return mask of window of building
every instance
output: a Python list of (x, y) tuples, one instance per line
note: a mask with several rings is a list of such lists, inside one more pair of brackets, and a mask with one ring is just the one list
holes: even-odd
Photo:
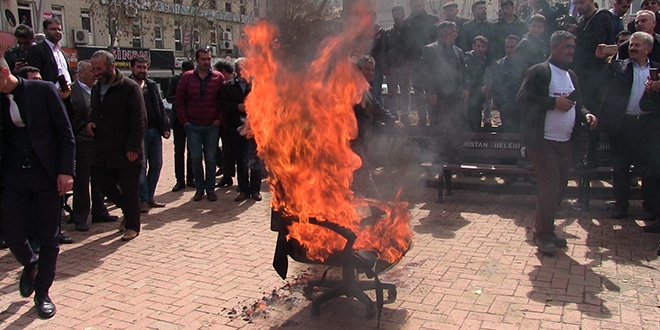
[(196, 50), (200, 49), (200, 31), (196, 29), (193, 31), (192, 37), (193, 35), (193, 49)]
[(216, 10), (216, 0), (209, 0), (209, 8), (213, 10)]
[(132, 47), (137, 48), (142, 48), (142, 40), (141, 29), (141, 25), (139, 21), (135, 21), (133, 22), (132, 33)]
[(240, 12), (242, 15), (246, 15), (247, 11), (247, 6), (244, 2), (244, 0), (241, 0), (239, 5), (240, 11)]
[(81, 23), (82, 29), (87, 30), (89, 33), (89, 42), (90, 44), (94, 44), (93, 39), (93, 21), (91, 18), (91, 14), (89, 9), (81, 9)]
[(211, 46), (216, 46), (217, 44), (217, 33), (215, 28), (212, 28), (209, 33), (210, 43)]
[(182, 36), (182, 32), (181, 27), (178, 26), (174, 28), (175, 49), (175, 51), (183, 51)]
[(164, 49), (164, 44), (162, 32), (162, 27), (160, 26), (155, 26), (154, 28), (154, 32), (155, 48), (158, 49)]
[(225, 2), (225, 8), (226, 12), (232, 12), (232, 6), (230, 2)]
[[(18, 9), (18, 23), (27, 25), (33, 28), (34, 29), (35, 28), (33, 24), (33, 16), (32, 3), (18, 2), (17, 11)], [(39, 32), (41, 27), (39, 25)]]

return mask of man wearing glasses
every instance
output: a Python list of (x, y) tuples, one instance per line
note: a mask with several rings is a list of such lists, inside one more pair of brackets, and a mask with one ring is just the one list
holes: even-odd
[(16, 75), (21, 68), (27, 65), (27, 59), (28, 51), (34, 43), (34, 32), (31, 27), (21, 24), (16, 29), (14, 33), (17, 45), (14, 46), (5, 52), (5, 56), (11, 72)]

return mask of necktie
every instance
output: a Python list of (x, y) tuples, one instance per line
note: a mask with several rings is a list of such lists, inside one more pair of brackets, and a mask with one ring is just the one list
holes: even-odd
[(11, 118), (14, 124), (18, 127), (25, 127), (25, 124), (21, 117), (18, 106), (14, 100), (13, 98), (13, 94), (7, 94), (7, 97), (9, 101), (9, 109)]

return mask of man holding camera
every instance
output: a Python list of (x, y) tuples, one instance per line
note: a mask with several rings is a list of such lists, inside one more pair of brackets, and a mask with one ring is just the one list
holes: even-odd
[(32, 28), (26, 25), (21, 24), (16, 29), (14, 33), (17, 45), (14, 46), (5, 52), (5, 57), (12, 74), (16, 75), (20, 69), (28, 64), (27, 59), (28, 51), (34, 43), (34, 32)]
[[(647, 102), (656, 92), (649, 91), (651, 71), (657, 71), (660, 64), (648, 59), (655, 40), (650, 34), (638, 31), (633, 34), (627, 43), (630, 57), (626, 60), (610, 63), (607, 67), (605, 80), (612, 82), (608, 89), (601, 115), (600, 130), (609, 135), (613, 158), (613, 179), (615, 206), (611, 216), (618, 219), (626, 217), (629, 205), (630, 189), (630, 167), (633, 163), (642, 174), (642, 193), (644, 200), (642, 204), (644, 211), (642, 218), (646, 220), (655, 220), (658, 215), (658, 203), (660, 196), (658, 186), (658, 175), (649, 164), (650, 156), (654, 152), (653, 144), (660, 139), (657, 128), (660, 124), (656, 106)], [(644, 231), (660, 232), (660, 225), (656, 225)], [(604, 58), (602, 51), (596, 53), (597, 57)], [(656, 90), (660, 90), (660, 84), (655, 82)]]

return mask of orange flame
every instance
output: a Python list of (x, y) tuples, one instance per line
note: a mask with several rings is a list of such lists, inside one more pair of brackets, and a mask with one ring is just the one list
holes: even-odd
[(349, 141), (357, 136), (357, 122), (352, 107), (361, 100), (362, 95), (369, 87), (368, 83), (351, 62), (349, 57), (351, 50), (371, 36), (374, 24), (369, 20), (368, 7), (357, 6), (342, 36), (335, 36), (325, 39), (311, 65), (303, 70), (289, 70), (276, 59), (278, 29), (265, 22), (245, 28), (246, 39), (243, 45), (248, 60), (245, 64), (244, 76), (253, 78), (252, 90), (245, 103), (248, 115), (248, 122), (258, 146), (258, 153), (265, 163), (269, 173), (269, 185), (273, 195), (271, 206), (286, 215), (299, 218), (289, 228), (289, 237), (298, 240), (305, 249), (308, 259), (323, 261), (332, 253), (342, 250), (346, 241), (334, 232), (308, 223), (309, 218), (331, 221), (350, 229), (358, 236), (353, 248), (375, 251), (381, 259), (392, 263), (399, 260), (410, 246), (412, 236), (409, 226), (410, 215), (404, 202), (376, 203), (386, 214), (371, 225), (363, 225), (357, 207), (367, 203), (355, 198), (350, 188), (354, 171), (361, 166), (360, 158), (350, 148)]

